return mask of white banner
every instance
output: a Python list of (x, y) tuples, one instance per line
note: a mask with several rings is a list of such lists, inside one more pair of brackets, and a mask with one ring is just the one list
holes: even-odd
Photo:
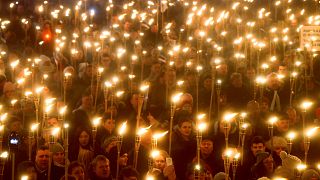
[(309, 51), (313, 50), (318, 51), (320, 51), (320, 26), (303, 26), (300, 30), (300, 49), (303, 50), (306, 48)]

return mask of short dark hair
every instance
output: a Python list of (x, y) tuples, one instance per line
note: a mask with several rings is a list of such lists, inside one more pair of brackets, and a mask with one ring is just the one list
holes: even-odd
[(232, 73), (230, 77), (231, 81), (232, 80), (235, 78), (242, 78), (242, 77), (241, 73), (240, 73), (234, 72), (236, 73)]
[(253, 139), (251, 140), (251, 144), (250, 145), (262, 143), (264, 145), (265, 145), (265, 141), (262, 136), (257, 136), (253, 137)]
[(49, 150), (49, 147), (45, 145), (42, 145), (38, 147), (37, 152), (41, 150), (43, 151), (48, 150)]
[(192, 123), (192, 116), (188, 113), (186, 111), (182, 111), (184, 112), (181, 112), (181, 114), (178, 114), (177, 118), (178, 126), (181, 127), (184, 122), (188, 122)]
[(138, 171), (132, 167), (130, 166), (126, 167), (124, 167), (120, 172), (119, 176), (120, 178), (118, 179), (123, 180), (124, 177), (138, 177), (139, 175)]

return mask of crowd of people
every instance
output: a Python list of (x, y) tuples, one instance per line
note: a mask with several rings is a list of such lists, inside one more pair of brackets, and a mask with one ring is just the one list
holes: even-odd
[(320, 180), (320, 147), (317, 143), (320, 139), (319, 127), (320, 113), (319, 94), (320, 66), (317, 49), (307, 49), (316, 47), (317, 37), (315, 33), (311, 43), (302, 48), (299, 43), (299, 33), (303, 25), (319, 25), (318, 1), (271, 0), (267, 1), (223, 1), (209, 0), (205, 1), (177, 0), (160, 1), (92, 0), (66, 1), (19, 0), (15, 1), (1, 0), (0, 5), (0, 96), (0, 140), (0, 163), (2, 179), (55, 180), (67, 179), (86, 180), (133, 180), (138, 179), (173, 180), (218, 179), (249, 180), (282, 178), (287, 179)]

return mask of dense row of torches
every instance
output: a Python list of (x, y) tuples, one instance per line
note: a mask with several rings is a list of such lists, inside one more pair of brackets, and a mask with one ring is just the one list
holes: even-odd
[[(283, 57), (288, 49), (293, 49), (294, 41), (293, 35), (299, 33), (303, 25), (320, 25), (320, 15), (305, 16), (308, 12), (304, 9), (291, 9), (292, 0), (282, 1), (275, 1), (263, 8), (257, 10), (257, 19), (251, 21), (247, 16), (254, 1), (229, 2), (227, 9), (221, 10), (196, 1), (163, 1), (158, 2), (148, 1), (144, 10), (134, 0), (123, 5), (123, 13), (118, 14), (118, 22), (111, 22), (115, 4), (110, 0), (106, 4), (107, 20), (110, 25), (107, 29), (101, 30), (93, 39), (93, 20), (96, 15), (94, 9), (88, 9), (87, 2), (79, 0), (72, 9), (70, 8), (60, 5), (57, 9), (51, 9), (47, 0), (37, 6), (37, 12), (40, 18), (49, 17), (53, 25), (55, 36), (55, 50), (58, 54), (70, 48), (71, 60), (74, 67), (76, 62), (73, 58), (83, 47), (85, 60), (90, 53), (93, 57), (93, 63), (98, 65), (95, 74), (97, 86), (94, 99), (94, 109), (97, 109), (97, 94), (102, 88), (105, 100), (105, 111), (116, 102), (124, 92), (119, 86), (120, 78), (116, 75), (105, 81), (101, 76), (104, 70), (100, 65), (100, 54), (106, 44), (116, 53), (116, 57), (118, 73), (126, 72), (130, 81), (130, 92), (132, 88), (132, 81), (136, 76), (133, 72), (133, 65), (147, 54), (147, 50), (135, 51), (140, 47), (144, 33), (142, 29), (134, 43), (135, 52), (129, 55), (126, 42), (130, 37), (129, 33), (121, 30), (121, 25), (125, 18), (140, 21), (140, 30), (143, 23), (149, 26), (162, 24), (163, 29), (161, 34), (169, 36), (173, 30), (173, 23), (165, 21), (165, 14), (161, 10), (160, 6), (174, 6), (178, 2), (182, 3), (185, 7), (184, 14), (186, 18), (185, 25), (179, 29), (177, 42), (166, 50), (163, 45), (159, 45), (157, 49), (167, 57), (166, 65), (169, 69), (175, 65), (174, 59), (180, 56), (187, 56), (191, 49), (191, 41), (197, 42), (195, 59), (185, 61), (186, 70), (194, 70), (197, 74), (197, 93), (195, 98), (197, 103), (199, 98), (199, 77), (205, 66), (210, 65), (212, 74), (212, 92), (208, 116), (198, 113), (198, 103), (196, 107), (197, 114), (196, 123), (197, 153), (197, 164), (195, 171), (200, 170), (200, 146), (202, 135), (206, 130), (212, 118), (212, 105), (216, 103), (219, 114), (219, 100), (212, 102), (220, 97), (222, 80), (216, 78), (216, 71), (223, 62), (221, 56), (224, 49), (222, 42), (229, 37), (228, 24), (236, 25), (236, 34), (233, 43), (233, 55), (236, 68), (244, 61), (251, 67), (253, 66), (253, 59), (257, 59), (256, 66), (257, 75), (254, 92), (254, 99), (258, 98), (262, 101), (264, 87), (267, 80), (266, 76), (272, 64), (278, 61), (276, 46), (282, 46)], [(22, 76), (17, 76), (20, 60), (10, 61), (11, 75), (21, 90), (21, 99), (15, 99), (11, 100), (12, 109), (19, 102), (33, 102), (36, 110), (35, 122), (31, 126), (29, 132), (29, 160), (31, 160), (32, 142), (35, 137), (39, 137), (40, 132), (44, 129), (50, 112), (56, 105), (56, 99), (52, 97), (44, 97), (43, 93), (48, 75), (43, 74), (40, 82), (35, 82), (36, 70), (41, 60), (41, 58), (30, 58), (22, 71)], [(234, 179), (239, 162), (243, 163), (244, 145), (247, 127), (251, 125), (246, 121), (246, 113), (228, 113), (223, 116), (223, 123), (226, 147), (224, 158), (225, 171), (228, 177), (231, 165)], [(304, 57), (304, 61), (300, 60), (290, 62), (289, 67), (291, 71), (290, 76), (290, 106), (292, 106), (298, 76), (304, 74), (305, 78), (313, 75), (313, 58), (317, 56), (316, 51), (312, 48), (313, 42), (317, 41), (316, 37), (310, 37), (310, 43), (305, 45), (304, 49), (296, 48), (295, 54)], [(134, 167), (137, 167), (139, 150), (142, 136), (148, 131), (150, 127), (142, 127), (139, 123), (143, 106), (147, 103), (149, 87), (149, 83), (141, 81), (136, 129), (137, 133), (135, 140)], [(169, 145), (168, 154), (172, 153), (173, 119), (176, 107), (183, 92), (177, 92), (172, 96), (170, 108), (170, 123), (169, 130), (161, 133), (157, 133), (152, 136), (152, 146), (151, 159), (159, 154), (157, 148), (158, 140), (168, 134), (169, 138)], [(58, 119), (62, 123), (62, 127), (52, 128), (49, 140), (49, 146), (55, 143), (59, 135), (63, 139), (65, 150), (66, 170), (68, 159), (68, 123), (65, 118), (67, 106), (61, 106)], [(303, 121), (303, 131), (305, 155), (304, 164), (297, 165), (297, 170), (302, 171), (306, 168), (308, 155), (311, 139), (319, 127), (305, 127), (307, 111), (313, 103), (305, 100), (301, 105)], [(229, 143), (229, 134), (230, 126), (235, 120), (239, 126), (239, 143), (237, 148), (230, 148)], [(71, 37), (66, 37), (63, 30), (54, 23), (60, 20), (67, 23), (74, 21), (76, 27), (82, 27), (80, 32), (74, 32)], [(284, 13), (285, 18), (283, 22), (265, 29), (263, 33), (259, 30), (267, 25), (265, 23), (273, 14), (276, 22), (280, 13)], [(128, 128), (126, 122), (119, 127), (117, 142), (118, 158), (119, 160), (123, 137)], [(63, 103), (68, 95), (66, 89), (67, 84), (72, 78), (74, 72), (66, 72), (61, 79), (63, 83)], [(204, 62), (203, 55), (203, 46), (211, 46), (215, 54), (210, 62)], [(93, 144), (95, 143), (97, 128), (100, 123), (101, 117), (95, 117), (92, 121)], [(3, 139), (3, 132), (7, 113), (2, 109), (0, 119), (1, 123), (0, 130), (1, 139)], [(291, 153), (292, 145), (297, 132), (290, 132), (287, 137), (288, 143), (288, 152)], [(278, 117), (271, 117), (268, 122), (269, 133), (272, 141), (274, 125)], [(8, 18), (0, 19), (1, 29), (5, 30), (10, 23)], [(214, 26), (218, 26), (217, 35), (221, 42), (214, 40), (212, 35)], [(19, 2), (12, 2), (9, 6), (11, 17), (14, 8)], [(126, 66), (123, 62), (126, 55), (130, 60), (130, 67)], [(182, 89), (183, 81), (177, 81), (177, 90)], [(8, 53), (0, 48), (0, 57), (5, 57)], [(25, 25), (31, 22), (24, 17), (20, 22)], [(302, 68), (309, 65), (310, 72), (302, 72)], [(78, 44), (82, 36), (85, 37), (81, 48)], [(3, 152), (0, 157), (7, 158), (9, 153)], [(41, 32), (40, 24), (35, 26), (36, 31)], [(183, 34), (187, 34), (186, 42), (183, 41)], [(285, 78), (283, 74), (278, 74), (279, 79)], [(46, 34), (45, 38), (49, 39), (52, 35)], [(118, 41), (123, 43), (119, 46), (115, 45)], [(149, 168), (152, 169), (152, 159), (149, 164)], [(119, 162), (117, 168), (117, 177), (119, 174)], [(39, 46), (43, 45), (44, 41), (39, 41)], [(38, 138), (36, 138), (37, 146), (39, 145)], [(263, 58), (263, 52), (268, 52)], [(271, 13), (270, 6), (274, 6)], [(259, 91), (260, 97), (256, 97)], [(149, 175), (147, 179), (153, 179)]]

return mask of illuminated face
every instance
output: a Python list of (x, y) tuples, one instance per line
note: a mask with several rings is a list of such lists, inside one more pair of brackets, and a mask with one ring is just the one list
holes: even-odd
[(121, 156), (120, 157), (119, 162), (120, 166), (124, 166), (123, 167), (127, 166), (128, 158), (128, 154), (126, 153)]
[(107, 119), (104, 124), (104, 128), (110, 132), (112, 132), (115, 128), (115, 121), (111, 119)]
[(159, 155), (154, 158), (155, 168), (162, 170), (166, 167), (166, 160), (164, 156), (160, 155)]
[(126, 21), (124, 25), (124, 29), (125, 31), (129, 31), (131, 26), (131, 23), (127, 21)]
[(86, 131), (82, 131), (79, 137), (79, 144), (82, 146), (87, 146), (89, 144), (89, 140), (90, 136), (89, 135)]
[(211, 154), (213, 151), (213, 142), (209, 140), (203, 140), (202, 142), (201, 140), (200, 148), (201, 152), (203, 155), (207, 155), (207, 156)]
[(110, 175), (110, 166), (109, 161), (107, 161), (101, 160), (100, 162), (99, 160), (94, 168), (94, 172), (98, 178), (108, 178)]
[(263, 101), (261, 104), (260, 109), (261, 112), (268, 112), (269, 110), (269, 104), (267, 102)]
[(284, 75), (285, 75), (289, 72), (287, 72), (287, 67), (285, 66), (279, 66), (278, 69), (278, 73)]
[(85, 175), (84, 170), (81, 166), (76, 166), (78, 167), (73, 168), (71, 174), (71, 175), (76, 177), (77, 179), (78, 180), (84, 180), (85, 179)]
[(58, 152), (53, 154), (53, 161), (58, 163), (59, 164), (64, 164), (64, 152), (62, 151), (63, 152)]
[(52, 118), (48, 119), (48, 126), (51, 127), (55, 127), (59, 126), (59, 124), (57, 118)]
[(251, 150), (254, 156), (256, 157), (258, 151), (260, 151), (264, 152), (265, 151), (265, 147), (263, 143), (259, 143), (255, 144), (255, 143), (251, 145)]
[(181, 127), (179, 127), (179, 130), (182, 135), (182, 136), (187, 137), (189, 137), (191, 134), (192, 130), (192, 126), (191, 122), (183, 122), (181, 125)]
[(44, 170), (48, 169), (49, 161), (49, 150), (38, 150), (36, 156), (35, 162), (37, 166), (40, 170)]
[(280, 120), (276, 123), (278, 131), (281, 132), (287, 132), (289, 129), (289, 120), (285, 119), (281, 119), (283, 120)]

